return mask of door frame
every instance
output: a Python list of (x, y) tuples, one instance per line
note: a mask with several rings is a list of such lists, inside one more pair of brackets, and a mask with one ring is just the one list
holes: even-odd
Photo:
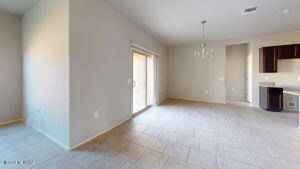
[(146, 57), (146, 61), (145, 65), (146, 63), (145, 80), (145, 104), (146, 106), (142, 109), (137, 112), (133, 112), (133, 89), (134, 87), (132, 83), (131, 88), (131, 103), (132, 101), (131, 105), (131, 109), (132, 115), (135, 115), (140, 113), (141, 112), (142, 112), (148, 108), (149, 108), (148, 101), (148, 61), (147, 57), (151, 55), (147, 54), (146, 54), (133, 49), (131, 53), (132, 59), (132, 68), (131, 66), (132, 71), (131, 76), (132, 82), (133, 84), (134, 70), (133, 72), (134, 68), (134, 63), (133, 65), (134, 59), (134, 53), (139, 54)]
[[(133, 110), (133, 70), (133, 54), (135, 53), (139, 53), (146, 56), (153, 56), (154, 58), (154, 83), (155, 101), (155, 105), (157, 105), (158, 95), (158, 85), (157, 76), (158, 68), (157, 64), (158, 60), (157, 57), (161, 56), (160, 55), (147, 49), (142, 47), (138, 45), (133, 44), (131, 45), (130, 46), (130, 68), (130, 79), (128, 79), (128, 83), (130, 87), (130, 97), (131, 117), (132, 117), (141, 113), (153, 105), (147, 105), (147, 83), (148, 78), (147, 77), (147, 70), (146, 73), (146, 107), (138, 112), (134, 113)], [(146, 66), (148, 66), (148, 63), (146, 63)], [(148, 69), (147, 67), (146, 69)]]

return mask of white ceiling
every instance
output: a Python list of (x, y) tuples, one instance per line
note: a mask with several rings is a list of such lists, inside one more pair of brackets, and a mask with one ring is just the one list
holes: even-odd
[[(294, 30), (300, 28), (300, 0), (106, 0), (115, 8), (128, 17), (135, 23), (151, 34), (156, 38), (168, 46), (187, 44), (197, 42), (201, 40), (202, 33), (201, 20), (204, 18), (208, 20), (206, 28), (207, 40), (211, 41), (220, 40), (231, 39), (263, 34)], [(260, 6), (255, 14), (242, 15), (242, 10), (254, 6)], [(283, 14), (281, 11), (289, 9), (289, 13)]]
[(39, 0), (0, 0), (0, 10), (3, 11), (11, 13), (18, 15), (23, 15)]

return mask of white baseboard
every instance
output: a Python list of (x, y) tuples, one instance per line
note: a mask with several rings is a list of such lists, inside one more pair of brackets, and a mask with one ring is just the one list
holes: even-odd
[(240, 101), (230, 100), (226, 100), (226, 104), (232, 104), (236, 105), (245, 106), (251, 107), (249, 102), (245, 101)]
[(211, 103), (226, 104), (226, 102), (222, 102), (209, 100), (202, 100), (189, 98), (175, 97), (168, 97), (171, 99), (188, 100), (191, 101), (206, 102)]
[(166, 98), (161, 99), (157, 105), (156, 103), (156, 106), (161, 104), (163, 102), (168, 99), (168, 97), (164, 97)]
[(133, 117), (131, 117), (127, 119), (123, 121), (122, 121), (119, 123), (109, 128), (98, 134), (97, 134), (94, 136), (76, 145), (69, 148), (69, 150), (73, 150), (85, 144), (98, 137), (111, 130), (117, 127), (131, 119)]
[(68, 150), (70, 149), (70, 147), (65, 145), (52, 136), (41, 129), (32, 124), (28, 122), (23, 121), (27, 124), (27, 125), (38, 131), (38, 132), (42, 134), (59, 145), (64, 148)]
[(13, 120), (5, 122), (1, 122), (0, 125), (1, 126), (7, 125), (18, 122), (23, 122), (23, 119), (15, 119), (17, 120)]

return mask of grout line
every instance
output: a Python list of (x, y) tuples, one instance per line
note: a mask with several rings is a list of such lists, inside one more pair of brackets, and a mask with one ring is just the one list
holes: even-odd
[(189, 147), (189, 151), (188, 156), (186, 162), (189, 163), (189, 160), (191, 152), (191, 147)]
[(169, 140), (165, 140), (168, 142), (166, 146), (162, 152), (163, 154), (165, 152), (170, 143), (170, 141)]
[(162, 169), (166, 169), (165, 168), (167, 164), (170, 159), (169, 155), (168, 157), (167, 155), (168, 158), (164, 165)]

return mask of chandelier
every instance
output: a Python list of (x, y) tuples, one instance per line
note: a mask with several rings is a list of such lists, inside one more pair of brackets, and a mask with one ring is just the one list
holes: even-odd
[(207, 60), (213, 57), (214, 55), (214, 50), (212, 49), (208, 50), (207, 48), (206, 50), (205, 35), (204, 37), (205, 33), (205, 25), (207, 22), (208, 21), (204, 20), (200, 23), (203, 25), (202, 45), (200, 46), (202, 47), (200, 51), (195, 50), (194, 57), (195, 59), (200, 61), (205, 60)]

